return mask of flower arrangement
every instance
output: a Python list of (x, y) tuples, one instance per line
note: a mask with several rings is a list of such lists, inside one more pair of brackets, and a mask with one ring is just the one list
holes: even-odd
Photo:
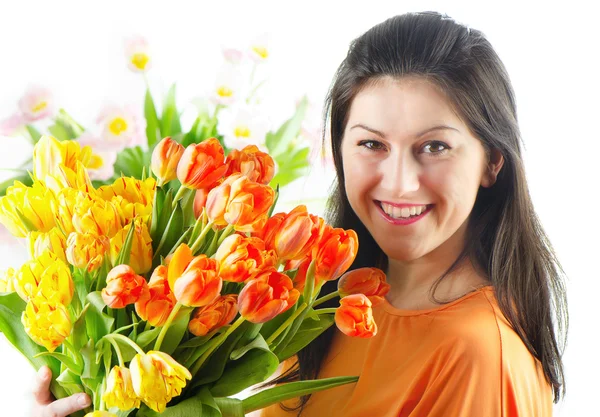
[[(50, 136), (41, 136), (33, 149), (31, 186), (16, 181), (0, 199), (0, 221), (15, 236), (27, 238), (32, 260), (0, 277), (0, 331), (37, 369), (48, 364), (55, 377), (50, 388), (57, 399), (83, 391), (93, 399), (85, 417), (164, 416), (198, 415), (239, 416), (283, 400), (357, 381), (358, 377), (349, 376), (294, 382), (263, 391), (242, 400), (229, 397), (270, 377), (282, 361), (294, 355), (333, 324), (350, 337), (373, 337), (378, 330), (372, 315), (372, 304), (380, 302), (389, 289), (382, 271), (370, 267), (346, 272), (356, 257), (358, 242), (356, 232), (333, 227), (301, 205), (288, 212), (273, 213), (279, 192), (270, 185), (275, 174), (275, 160), (253, 144), (227, 154), (217, 137), (185, 145), (167, 136), (155, 145), (141, 178), (121, 176), (109, 184), (96, 187), (88, 174), (95, 161), (91, 147), (72, 140), (60, 141)], [(324, 282), (339, 279), (337, 293), (318, 298)], [(316, 308), (323, 302), (338, 295), (341, 299), (339, 308)]]
[[(223, 61), (213, 86), (182, 111), (176, 100), (176, 84), (172, 85), (162, 102), (161, 111), (156, 106), (147, 76), (154, 63), (149, 44), (144, 38), (137, 36), (126, 40), (125, 55), (128, 67), (145, 80), (146, 88), (143, 111), (129, 105), (110, 104), (101, 109), (94, 123), (85, 127), (79, 123), (63, 108), (58, 109), (52, 91), (40, 86), (31, 86), (19, 100), (15, 113), (0, 121), (0, 136), (24, 135), (35, 145), (43, 135), (50, 135), (60, 141), (75, 140), (83, 146), (88, 145), (92, 150), (92, 159), (86, 168), (94, 187), (111, 184), (121, 176), (141, 178), (154, 148), (161, 138), (168, 137), (185, 146), (213, 137), (218, 139), (226, 154), (233, 150), (239, 150), (252, 144), (272, 156), (275, 162), (275, 174), (270, 185), (282, 187), (305, 175), (310, 164), (309, 145), (316, 140), (317, 129), (311, 128), (307, 117), (311, 112), (311, 105), (305, 96), (297, 102), (294, 114), (279, 127), (273, 126), (261, 107), (260, 91), (269, 80), (256, 81), (257, 75), (270, 59), (268, 37), (262, 36), (252, 41), (246, 50), (223, 48)], [(16, 170), (16, 175), (0, 184), (0, 195), (4, 195), (8, 187), (18, 180), (26, 185), (31, 185), (31, 158)], [(188, 127), (184, 128), (182, 113), (188, 114), (194, 113)]]

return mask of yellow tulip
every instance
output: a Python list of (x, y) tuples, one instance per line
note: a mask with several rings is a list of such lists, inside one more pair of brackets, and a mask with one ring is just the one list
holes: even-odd
[(50, 302), (42, 298), (32, 298), (27, 304), (25, 310), (22, 314), (21, 321), (26, 332), (34, 342), (45, 347), (48, 351), (53, 352), (63, 341), (70, 334), (72, 326), (70, 317), (66, 308), (63, 304)]
[(111, 239), (118, 231), (122, 229), (122, 225), (120, 217), (114, 205), (98, 197), (93, 197), (89, 199), (83, 199), (80, 204), (74, 207), (72, 221), (74, 230), (79, 233), (90, 233), (98, 235), (103, 235)]
[(117, 417), (117, 415), (107, 411), (94, 411), (92, 412), (88, 413), (83, 417)]
[(102, 265), (105, 254), (110, 250), (109, 239), (105, 236), (88, 233), (79, 233), (73, 232), (68, 236), (67, 243), (66, 256), (68, 263), (78, 268), (87, 268), (88, 272), (94, 271)]
[(13, 282), (15, 290), (24, 301), (29, 301), (33, 298), (42, 298), (54, 304), (59, 304), (69, 305), (72, 299), (74, 291), (74, 285), (69, 267), (54, 254), (49, 251), (45, 251), (41, 255), (34, 259), (27, 262), (19, 269)]
[(92, 149), (88, 146), (81, 147), (77, 141), (59, 141), (51, 136), (44, 135), (39, 140), (35, 146), (33, 152), (33, 172), (34, 178), (41, 181), (45, 181), (48, 176), (55, 178), (61, 176), (60, 169), (61, 165), (68, 169), (76, 171), (77, 161), (82, 162), (84, 166), (88, 165), (92, 158)]
[(39, 231), (30, 232), (27, 237), (29, 245), (29, 251), (32, 258), (40, 256), (43, 252), (48, 251), (53, 253), (64, 262), (67, 262), (65, 254), (67, 243), (64, 234), (56, 227), (47, 232), (37, 232)]
[(129, 177), (120, 177), (113, 184), (100, 187), (97, 191), (98, 195), (105, 200), (111, 202), (116, 208), (120, 216), (122, 224), (126, 224), (136, 217), (141, 217), (147, 222), (152, 212), (152, 207), (154, 196), (156, 189), (156, 180), (152, 178), (141, 180)]
[(130, 370), (126, 367), (114, 366), (110, 372), (107, 379), (107, 386), (102, 398), (108, 407), (117, 407), (121, 410), (128, 410), (134, 407), (139, 409), (140, 405), (140, 400), (133, 389)]
[(191, 374), (186, 368), (177, 362), (169, 355), (163, 352), (157, 351), (150, 351), (146, 354), (137, 354), (131, 361), (130, 365), (131, 377), (135, 394), (149, 407), (153, 410), (160, 413), (166, 408), (166, 404), (174, 397), (180, 395), (182, 389), (186, 384), (186, 380), (191, 380)]
[(76, 231), (73, 225), (73, 216), (76, 207), (88, 207), (93, 204), (94, 194), (89, 194), (82, 191), (70, 188), (64, 188), (57, 193), (57, 198), (53, 203), (52, 210), (55, 215), (55, 220), (57, 225), (64, 233), (68, 238), (69, 234)]
[[(15, 181), (15, 184), (7, 189), (6, 195), (0, 198), (0, 222), (6, 226), (10, 233), (17, 237), (25, 237), (29, 231), (49, 232), (55, 225), (54, 215), (51, 209), (52, 203), (55, 199), (54, 195), (52, 191), (39, 182), (34, 182), (31, 188), (18, 181)], [(26, 223), (22, 220), (26, 218)]]
[(14, 284), (15, 271), (14, 268), (10, 267), (6, 270), (0, 272), (0, 293), (10, 293), (15, 291)]
[[(137, 274), (144, 274), (150, 270), (152, 266), (153, 251), (152, 246), (152, 240), (149, 233), (147, 225), (142, 219), (136, 219), (131, 249), (130, 259), (128, 263)], [(128, 233), (132, 226), (132, 222), (118, 232), (110, 241), (110, 253), (112, 265), (115, 265), (120, 252)]]

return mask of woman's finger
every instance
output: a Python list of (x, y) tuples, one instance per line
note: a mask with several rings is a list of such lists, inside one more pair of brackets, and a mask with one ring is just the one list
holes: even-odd
[(91, 402), (87, 394), (74, 394), (72, 396), (55, 401), (45, 407), (44, 413), (44, 417), (65, 417), (90, 405)]
[(39, 404), (43, 405), (51, 402), (53, 399), (49, 389), (51, 381), (51, 376), (52, 376), (50, 368), (48, 366), (44, 366), (40, 368), (37, 374), (35, 384), (33, 391), (34, 400)]

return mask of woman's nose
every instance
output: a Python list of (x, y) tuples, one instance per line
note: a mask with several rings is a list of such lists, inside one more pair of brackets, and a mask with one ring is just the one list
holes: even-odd
[(409, 155), (399, 155), (395, 157), (388, 157), (382, 167), (381, 178), (381, 187), (392, 197), (399, 198), (409, 193), (417, 191), (420, 185), (419, 176), (420, 165)]

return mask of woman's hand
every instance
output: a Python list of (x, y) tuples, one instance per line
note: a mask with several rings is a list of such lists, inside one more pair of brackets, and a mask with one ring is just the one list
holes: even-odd
[(91, 404), (90, 397), (86, 394), (75, 394), (69, 397), (55, 401), (50, 391), (51, 376), (51, 371), (49, 367), (43, 366), (38, 372), (36, 379), (36, 384), (33, 391), (34, 403), (32, 408), (31, 417), (65, 417), (72, 413), (85, 408)]

